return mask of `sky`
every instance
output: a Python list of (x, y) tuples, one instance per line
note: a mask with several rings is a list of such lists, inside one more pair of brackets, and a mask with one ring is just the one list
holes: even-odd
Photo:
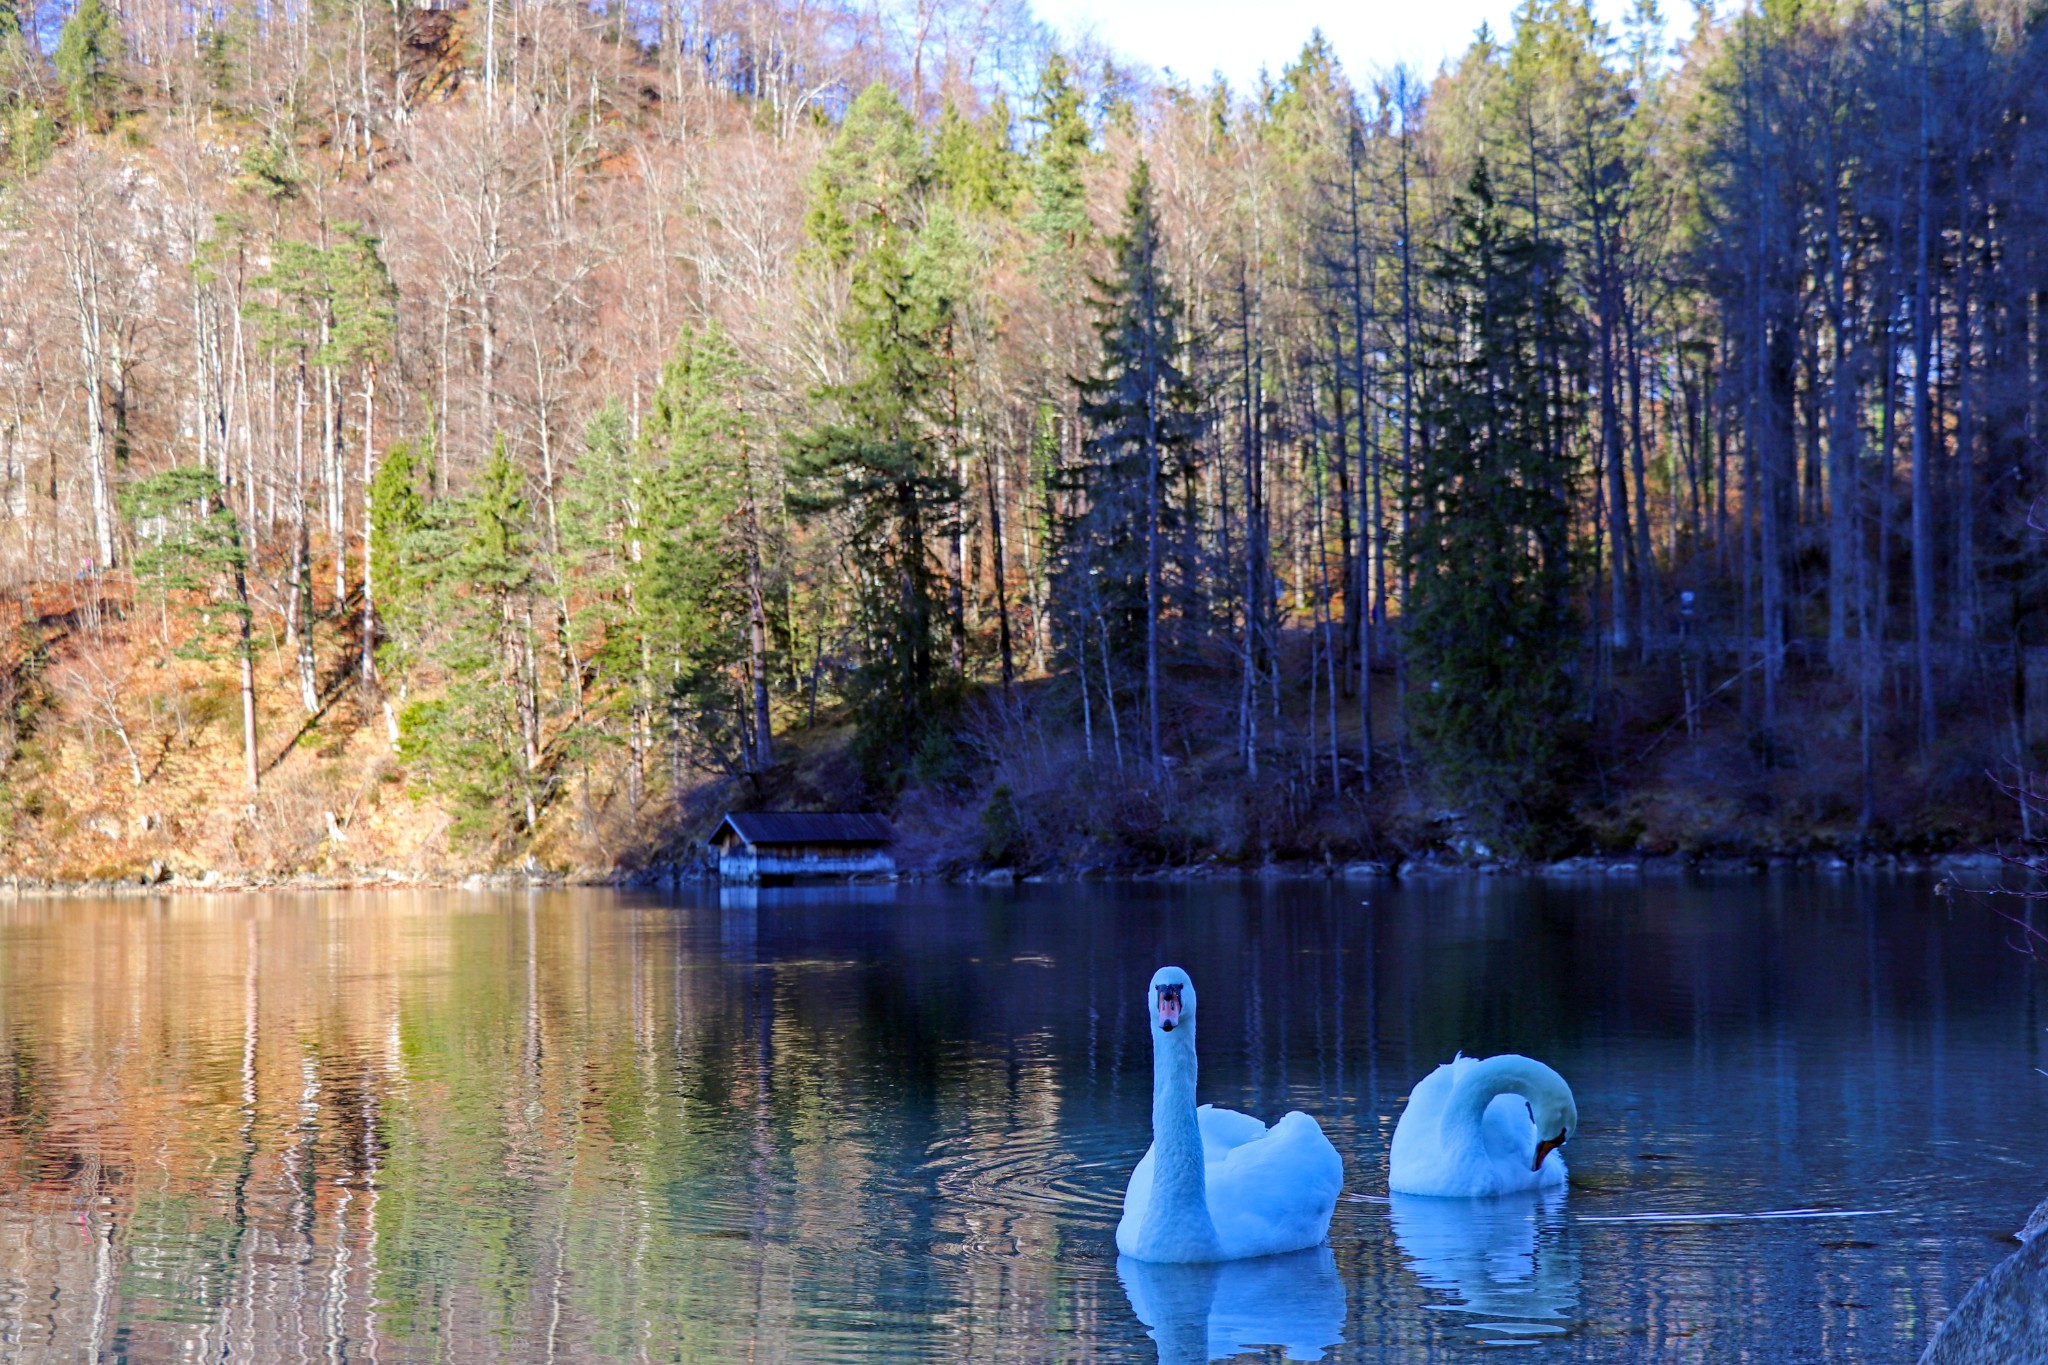
[[(1088, 30), (1127, 56), (1201, 85), (1218, 69), (1239, 90), (1249, 86), (1262, 64), (1275, 76), (1297, 55), (1311, 31), (1319, 25), (1353, 78), (1404, 62), (1427, 78), (1443, 60), (1463, 50), (1482, 21), (1507, 32), (1516, 0), (1033, 0), (1037, 14), (1064, 31)], [(1595, 11), (1612, 23), (1623, 10), (1619, 0), (1598, 0)]]

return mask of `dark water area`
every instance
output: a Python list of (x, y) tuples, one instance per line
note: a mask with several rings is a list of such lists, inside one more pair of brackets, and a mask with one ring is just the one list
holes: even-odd
[[(1910, 1362), (2048, 1187), (2047, 972), (2019, 956), (1989, 909), (1939, 902), (1925, 879), (1231, 884), (728, 892), (369, 893), (0, 902), (0, 1361), (1195, 1361), (1268, 1344), (1331, 1361), (1468, 1361), (1499, 1350), (1554, 1361)], [(1120, 1269), (1111, 1239), (1125, 1176), (1149, 1140), (1150, 1053), (1142, 1011), (1145, 981), (1165, 961), (1187, 967), (1201, 992), (1201, 1097), (1269, 1120), (1295, 1107), (1317, 1115), (1347, 1164), (1327, 1251), (1197, 1273)], [(1386, 1200), (1386, 1150), (1410, 1084), (1459, 1049), (1542, 1057), (1569, 1078), (1579, 1101), (1568, 1190), (1523, 1201)]]

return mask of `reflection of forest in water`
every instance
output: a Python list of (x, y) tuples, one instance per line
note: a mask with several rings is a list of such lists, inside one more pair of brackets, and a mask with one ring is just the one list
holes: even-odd
[[(1407, 1084), (1456, 1047), (1542, 1054), (1572, 1077), (1585, 1119), (1565, 1211), (1543, 1211), (1524, 1256), (1577, 1359), (1653, 1359), (1723, 1347), (1846, 1342), (1839, 1359), (1900, 1357), (2001, 1251), (1986, 1235), (2036, 1198), (2048, 1102), (2025, 1084), (2041, 1040), (2032, 978), (1985, 925), (1931, 919), (1917, 884), (1734, 883), (1718, 888), (1462, 883), (1360, 895), (1332, 885), (881, 891), (698, 898), (681, 906), (617, 893), (329, 895), (0, 904), (0, 1360), (100, 1349), (132, 1359), (1127, 1359), (1152, 1353), (1108, 1243), (1124, 1176), (1146, 1140), (1149, 1063), (1136, 1002), (1151, 968), (1171, 957), (1202, 983), (1202, 1096), (1265, 1116), (1309, 1108), (1345, 1153), (1351, 1190), (1383, 1193), (1385, 1145)], [(1438, 1228), (1423, 1244), (1384, 1203), (1345, 1202), (1331, 1236), (1349, 1313), (1333, 1360), (1455, 1358), (1471, 1350), (1474, 1318), (1443, 1309), (1472, 1249)], [(1882, 1226), (1637, 1227), (1556, 1222), (1586, 1212), (1827, 1204), (1899, 1207)]]

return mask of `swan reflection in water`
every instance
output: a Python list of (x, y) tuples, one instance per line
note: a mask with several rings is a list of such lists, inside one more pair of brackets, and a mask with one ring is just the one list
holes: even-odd
[(1198, 1365), (1280, 1345), (1287, 1361), (1320, 1361), (1326, 1348), (1341, 1344), (1347, 1298), (1329, 1245), (1277, 1255), (1207, 1264), (1161, 1264), (1119, 1256), (1117, 1270), (1135, 1313), (1157, 1344), (1159, 1365)]
[(1425, 1287), (1449, 1299), (1424, 1306), (1471, 1317), (1468, 1327), (1486, 1334), (1489, 1344), (1525, 1343), (1566, 1332), (1574, 1322), (1578, 1283), (1577, 1256), (1558, 1240), (1564, 1224), (1565, 1189), (1555, 1188), (1479, 1200), (1391, 1195), (1390, 1212), (1396, 1241)]

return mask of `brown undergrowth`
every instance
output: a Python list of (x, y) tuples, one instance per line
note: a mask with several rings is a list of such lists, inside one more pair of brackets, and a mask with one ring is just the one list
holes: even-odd
[[(39, 614), (7, 636), (0, 662), (0, 877), (54, 883), (282, 877), (450, 879), (495, 868), (592, 878), (703, 864), (703, 839), (727, 808), (886, 809), (896, 817), (904, 866), (947, 875), (1007, 868), (1018, 875), (1392, 862), (1419, 855), (1473, 863), (1497, 859), (1470, 812), (1452, 809), (1406, 743), (1392, 672), (1374, 676), (1372, 788), (1364, 786), (1356, 697), (1319, 701), (1312, 736), (1306, 698), (1261, 715), (1255, 771), (1245, 762), (1231, 677), (1191, 666), (1168, 685), (1168, 761), (1156, 771), (1139, 759), (1130, 716), (1110, 726), (1099, 705), (1084, 728), (1072, 680), (1042, 678), (972, 693), (944, 731), (884, 785), (865, 777), (852, 758), (857, 717), (830, 707), (778, 736), (778, 763), (765, 774), (625, 778), (622, 758), (563, 771), (534, 831), (501, 829), (483, 841), (456, 839), (451, 812), (409, 775), (391, 740), (384, 695), (351, 672), (356, 642), (341, 628), (322, 626), (320, 707), (301, 707), (289, 652), (279, 639), (261, 639), (257, 671), (262, 785), (252, 797), (242, 771), (240, 696), (227, 663), (177, 658), (143, 616), (74, 608)], [(1571, 770), (1559, 775), (1567, 810), (1554, 853), (1683, 857), (1922, 855), (1992, 844), (2017, 823), (1985, 773), (2035, 759), (2017, 752), (1998, 689), (1957, 687), (1944, 701), (1942, 742), (1921, 754), (1897, 698), (1887, 698), (1875, 743), (1881, 758), (1865, 819), (1859, 699), (1851, 687), (1818, 669), (1787, 674), (1776, 726), (1765, 735), (1737, 687), (1690, 714), (1676, 665), (1650, 664), (1621, 675), (1589, 718)]]

